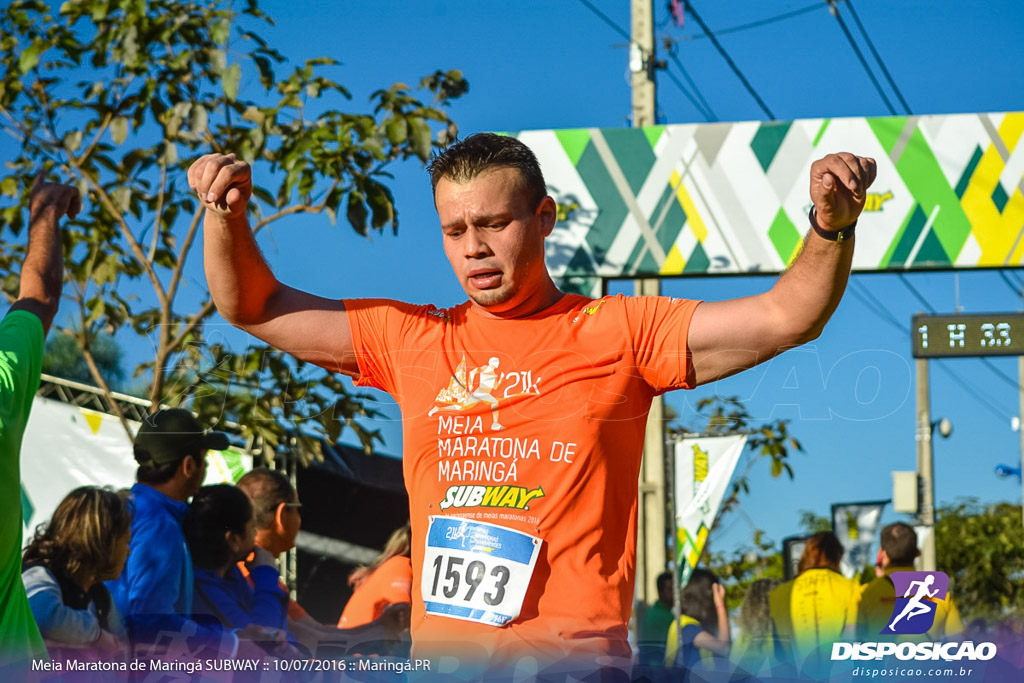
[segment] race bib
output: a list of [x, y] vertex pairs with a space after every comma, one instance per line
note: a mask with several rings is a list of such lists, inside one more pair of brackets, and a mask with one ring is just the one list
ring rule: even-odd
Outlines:
[[456, 618], [501, 627], [518, 616], [535, 567], [542, 540], [528, 534], [489, 523], [442, 516], [431, 516], [427, 536], [421, 578], [421, 590], [427, 614]]

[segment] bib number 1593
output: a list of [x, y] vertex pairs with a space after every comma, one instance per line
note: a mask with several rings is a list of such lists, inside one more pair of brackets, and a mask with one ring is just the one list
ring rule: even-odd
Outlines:
[[432, 517], [427, 535], [423, 569], [421, 573], [421, 589], [427, 613], [497, 626], [504, 625], [519, 615], [541, 545], [540, 539], [518, 531], [492, 524], [445, 517]]

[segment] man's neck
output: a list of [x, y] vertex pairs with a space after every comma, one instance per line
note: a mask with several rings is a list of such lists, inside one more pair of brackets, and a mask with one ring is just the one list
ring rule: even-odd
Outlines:
[[483, 317], [494, 319], [516, 319], [529, 317], [546, 310], [560, 301], [564, 295], [548, 276], [543, 285], [526, 299], [508, 309], [503, 309], [481, 305], [471, 300], [471, 305], [476, 312]]
[[255, 544], [267, 551], [276, 559], [277, 559], [280, 554], [286, 550], [281, 548], [279, 543], [275, 542], [275, 540], [272, 536], [269, 531], [263, 530], [258, 530], [256, 535]]
[[174, 478], [159, 484], [144, 484], [173, 500], [187, 504], [188, 500], [184, 487]]

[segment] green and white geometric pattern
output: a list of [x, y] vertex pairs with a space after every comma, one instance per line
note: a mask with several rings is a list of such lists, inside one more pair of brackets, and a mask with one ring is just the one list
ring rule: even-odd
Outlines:
[[580, 207], [548, 239], [547, 263], [557, 278], [629, 277], [692, 274], [728, 274], [782, 271], [797, 254], [808, 225], [810, 164], [827, 153], [847, 151], [877, 159], [879, 172], [858, 225], [854, 269], [864, 271], [1024, 265], [1024, 145], [1018, 145], [1024, 130], [1024, 112], [909, 117], [806, 119], [792, 121], [673, 125], [642, 128], [524, 131], [515, 135], [536, 152], [551, 193], [560, 203], [575, 202]]

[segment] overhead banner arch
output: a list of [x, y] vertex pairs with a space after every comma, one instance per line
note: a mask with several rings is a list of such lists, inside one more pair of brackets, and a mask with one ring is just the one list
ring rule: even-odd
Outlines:
[[537, 153], [551, 194], [569, 212], [548, 241], [546, 260], [553, 275], [563, 281], [574, 278], [617, 278], [781, 272], [795, 258], [808, 228], [809, 170], [813, 161], [831, 152], [848, 151], [877, 159], [879, 171], [858, 226], [854, 269], [861, 272], [1022, 266], [1024, 257], [1024, 145], [1018, 145], [1024, 128], [1024, 111], [974, 114], [671, 125], [637, 128], [522, 131], [514, 134]]

